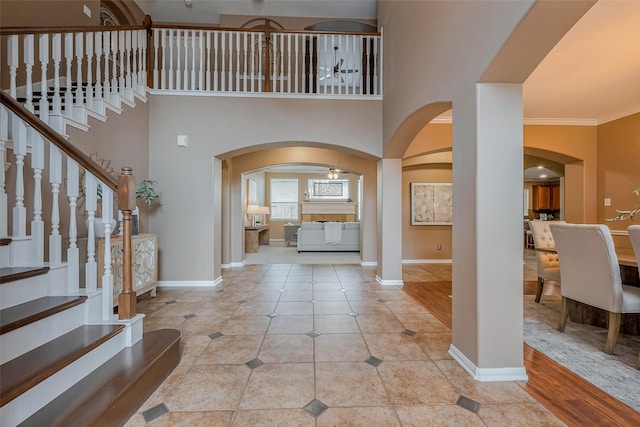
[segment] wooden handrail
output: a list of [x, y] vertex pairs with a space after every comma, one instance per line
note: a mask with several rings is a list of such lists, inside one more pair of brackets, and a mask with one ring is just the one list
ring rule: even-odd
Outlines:
[[0, 102], [44, 137], [56, 146], [71, 158], [114, 191], [117, 192], [118, 188], [117, 182], [103, 169], [88, 156], [78, 148], [69, 142], [56, 131], [34, 114], [29, 111], [20, 103], [5, 92], [0, 90]]
[[[236, 32], [252, 32], [263, 33], [264, 29], [244, 28], [233, 28], [216, 26], [210, 25], [190, 24], [163, 22], [153, 22], [151, 28], [168, 29], [187, 29], [191, 30], [195, 29], [206, 30], [210, 30]], [[322, 31], [298, 30], [276, 29], [270, 26], [270, 32], [273, 33], [310, 34], [344, 35], [355, 35], [376, 36], [380, 36], [380, 32], [356, 32]]]

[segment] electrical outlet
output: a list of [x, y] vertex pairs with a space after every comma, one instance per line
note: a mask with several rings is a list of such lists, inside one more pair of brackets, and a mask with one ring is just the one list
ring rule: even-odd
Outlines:
[[442, 244], [438, 244], [437, 246], [437, 250], [442, 250]]

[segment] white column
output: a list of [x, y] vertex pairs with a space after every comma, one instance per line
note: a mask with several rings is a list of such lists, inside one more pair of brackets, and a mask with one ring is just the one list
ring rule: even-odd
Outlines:
[[478, 381], [504, 381], [523, 380], [527, 378], [523, 365], [523, 290], [522, 213], [521, 209], [523, 150], [522, 90], [521, 84], [477, 84], [468, 88], [453, 104], [453, 338], [449, 353]]
[[376, 281], [383, 285], [402, 285], [402, 223], [400, 219], [402, 215], [402, 159], [380, 159], [378, 163], [378, 246], [378, 260]]

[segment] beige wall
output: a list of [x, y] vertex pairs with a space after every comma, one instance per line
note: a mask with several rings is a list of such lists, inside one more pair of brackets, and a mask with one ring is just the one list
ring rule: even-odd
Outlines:
[[[74, 0], [2, 0], [0, 3], [0, 26], [5, 27], [41, 27], [64, 26], [90, 26], [99, 25], [100, 21], [100, 15], [99, 10], [100, 4], [100, 0], [86, 0], [82, 1]], [[85, 4], [91, 10], [91, 18], [84, 14], [84, 8]]]

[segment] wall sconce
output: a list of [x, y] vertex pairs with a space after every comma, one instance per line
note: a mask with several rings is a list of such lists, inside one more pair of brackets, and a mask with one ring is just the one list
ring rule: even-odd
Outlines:
[[340, 172], [340, 170], [338, 169], [331, 168], [329, 169], [328, 178], [331, 179], [338, 179], [339, 177], [338, 172]]

